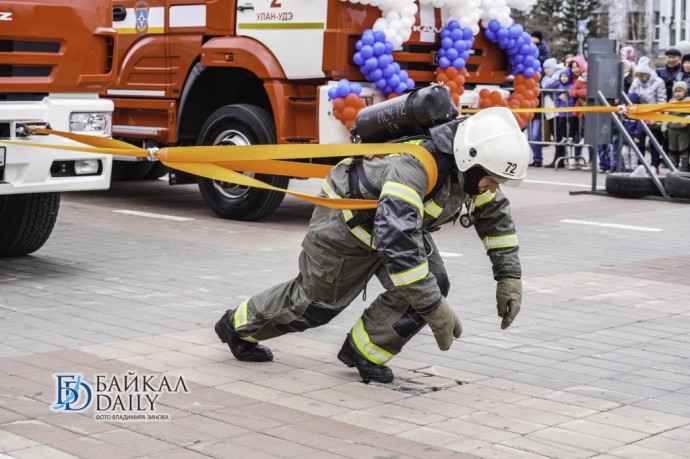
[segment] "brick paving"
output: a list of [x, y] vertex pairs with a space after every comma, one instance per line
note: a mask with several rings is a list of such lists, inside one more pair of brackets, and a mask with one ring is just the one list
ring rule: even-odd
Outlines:
[[[690, 267], [690, 209], [686, 204], [569, 194], [588, 189], [589, 172], [531, 169], [523, 187], [508, 190], [520, 236], [525, 292], [523, 310], [512, 327], [502, 332], [495, 312], [494, 283], [484, 250], [473, 231], [450, 225], [434, 235], [453, 283], [448, 300], [463, 320], [463, 337], [447, 352], [438, 351], [430, 331], [424, 329], [391, 363], [397, 379], [390, 385], [361, 383], [356, 373], [335, 359], [340, 344], [366, 303], [360, 299], [325, 327], [266, 341], [276, 355], [274, 363], [238, 363], [210, 328], [222, 312], [260, 290], [295, 275], [299, 245], [308, 221], [310, 206], [289, 198], [276, 214], [264, 222], [228, 222], [209, 216], [194, 187], [169, 188], [161, 182], [117, 184], [108, 192], [66, 195], [56, 231], [44, 248], [30, 257], [0, 260], [0, 458], [140, 457], [155, 458], [250, 457], [273, 458], [690, 458], [690, 286], [687, 281]], [[57, 399], [56, 374], [80, 374], [94, 389], [96, 376], [134, 374], [185, 380], [189, 393], [161, 393], [155, 409], [170, 416], [167, 421], [96, 420], [93, 406], [81, 412], [52, 412]], [[113, 212], [124, 209], [181, 216], [192, 220], [166, 221]], [[298, 181], [291, 186], [313, 192], [315, 183]], [[371, 299], [381, 288], [372, 280], [367, 292]], [[622, 227], [585, 225], [581, 222], [626, 225]]]

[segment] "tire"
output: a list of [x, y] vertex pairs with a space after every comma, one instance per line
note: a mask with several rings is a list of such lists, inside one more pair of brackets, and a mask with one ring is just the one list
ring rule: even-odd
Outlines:
[[60, 193], [36, 193], [34, 194], [24, 194], [0, 196], [0, 257], [23, 256], [34, 252], [41, 248], [50, 236], [56, 222], [60, 203]]
[[678, 172], [670, 172], [666, 175], [665, 188], [670, 197], [681, 198], [690, 198], [690, 172]]
[[153, 162], [149, 161], [119, 161], [113, 161], [111, 180], [116, 181], [132, 181], [144, 179], [151, 170], [153, 166]]
[[[221, 107], [210, 116], [201, 128], [198, 145], [235, 145], [272, 144], [276, 142], [276, 131], [272, 116], [264, 109], [252, 105], [238, 104]], [[198, 177], [197, 181], [204, 201], [217, 216], [226, 219], [249, 221], [265, 218], [276, 210], [284, 199], [284, 193], [256, 188], [239, 186], [234, 184]], [[287, 188], [290, 177], [274, 175], [246, 173], [275, 187]]]
[[151, 168], [148, 172], [143, 178], [145, 180], [156, 180], [162, 177], [168, 173], [168, 168], [162, 163], [158, 161], [154, 161], [150, 163], [152, 164]]
[[[623, 197], [642, 197], [651, 195], [656, 196], [660, 196], [661, 194], [651, 177], [631, 177], [629, 173], [611, 173], [606, 176], [605, 188], [607, 193], [613, 195]], [[665, 178], [659, 177], [663, 186]]]

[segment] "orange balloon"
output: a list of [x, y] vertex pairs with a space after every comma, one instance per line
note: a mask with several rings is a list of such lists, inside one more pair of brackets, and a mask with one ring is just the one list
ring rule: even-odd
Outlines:
[[457, 76], [458, 72], [457, 68], [450, 66], [445, 69], [446, 74], [452, 79], [456, 77], [454, 76]]
[[530, 108], [529, 105], [529, 101], [525, 100], [521, 100], [520, 103], [520, 108]]
[[354, 107], [349, 106], [344, 109], [342, 113], [343, 119], [347, 121], [350, 120], [354, 120], [356, 117], [356, 111]]
[[440, 83], [446, 83], [451, 80], [445, 72], [442, 73], [437, 73], [436, 77], [436, 81]]
[[480, 91], [479, 95], [480, 99], [483, 98], [487, 98], [490, 92], [488, 89], [485, 88], [481, 90]]
[[539, 96], [541, 92], [540, 88], [538, 86], [532, 89], [533, 94], [534, 92], [535, 98]]
[[351, 106], [352, 107], [356, 106], [357, 100], [358, 100], [358, 96], [353, 93], [349, 93], [345, 98], [345, 102], [347, 106]]
[[333, 102], [334, 110], [339, 111], [340, 111], [345, 108], [346, 104], [344, 98], [338, 97], [334, 99], [333, 98]]
[[495, 103], [498, 104], [502, 99], [500, 92], [496, 91], [492, 91], [489, 96], [490, 100]]
[[366, 102], [363, 97], [358, 97], [358, 99], [356, 107], [358, 110], [358, 111], [366, 107]]
[[522, 93], [525, 99], [526, 100], [530, 100], [534, 99], [534, 95], [531, 89], [527, 89]]
[[520, 101], [524, 99], [524, 95], [521, 93], [516, 93], [518, 92], [511, 94], [511, 100], [515, 100]]
[[453, 80], [456, 84], [458, 86], [463, 86], [465, 83], [465, 77], [462, 75], [457, 75]]
[[530, 78], [525, 80], [524, 84], [526, 88], [530, 89], [536, 86], [537, 82], [534, 80]]
[[514, 87], [515, 93], [525, 94], [524, 93], [524, 91], [527, 89], [525, 85], [523, 84], [516, 84]]
[[453, 93], [452, 96], [453, 101], [456, 106], [459, 104], [459, 100], [460, 98], [459, 94], [455, 93]]
[[534, 73], [532, 77], [534, 79], [537, 81], [540, 81], [541, 79], [541, 75], [538, 73]]
[[525, 79], [524, 75], [520, 74], [516, 75], [514, 80], [515, 82], [515, 84], [520, 84], [524, 83]]
[[447, 85], [449, 88], [451, 93], [453, 93], [457, 92], [457, 84], [453, 81], [452, 80], [448, 82]]

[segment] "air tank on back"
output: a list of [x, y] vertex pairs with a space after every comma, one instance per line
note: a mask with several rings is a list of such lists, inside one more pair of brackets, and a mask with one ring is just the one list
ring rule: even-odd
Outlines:
[[363, 109], [358, 113], [352, 134], [359, 137], [363, 143], [371, 143], [384, 142], [405, 136], [423, 135], [428, 134], [428, 129], [434, 126], [448, 122], [455, 118], [458, 113], [448, 87], [440, 84], [433, 84], [427, 87], [417, 89], [402, 96], [369, 106]]

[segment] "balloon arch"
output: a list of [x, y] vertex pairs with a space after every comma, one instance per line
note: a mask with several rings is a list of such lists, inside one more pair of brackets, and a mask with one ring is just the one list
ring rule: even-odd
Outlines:
[[[539, 83], [541, 69], [537, 47], [532, 43], [530, 35], [510, 17], [510, 7], [525, 11], [534, 4], [537, 0], [419, 0], [420, 5], [431, 4], [437, 8], [447, 8], [448, 23], [442, 28], [436, 81], [448, 86], [457, 106], [464, 91], [465, 78], [467, 74], [466, 65], [475, 37], [483, 28], [484, 36], [507, 54], [514, 79], [514, 89], [507, 103], [503, 98], [501, 92], [484, 89], [479, 93], [479, 107], [504, 106], [512, 108], [534, 108], [538, 106]], [[373, 28], [364, 30], [361, 39], [356, 42], [356, 51], [352, 58], [367, 81], [371, 81], [386, 97], [396, 97], [415, 87], [415, 83], [393, 58], [393, 51], [402, 48], [402, 44], [410, 38], [418, 9], [415, 0], [341, 0], [379, 7], [383, 15], [375, 21]], [[329, 90], [329, 96], [334, 102], [334, 114], [348, 129], [354, 126], [357, 113], [366, 105], [360, 95], [362, 88], [360, 84], [343, 79], [334, 87]], [[514, 115], [522, 128], [534, 116], [530, 112]]]

